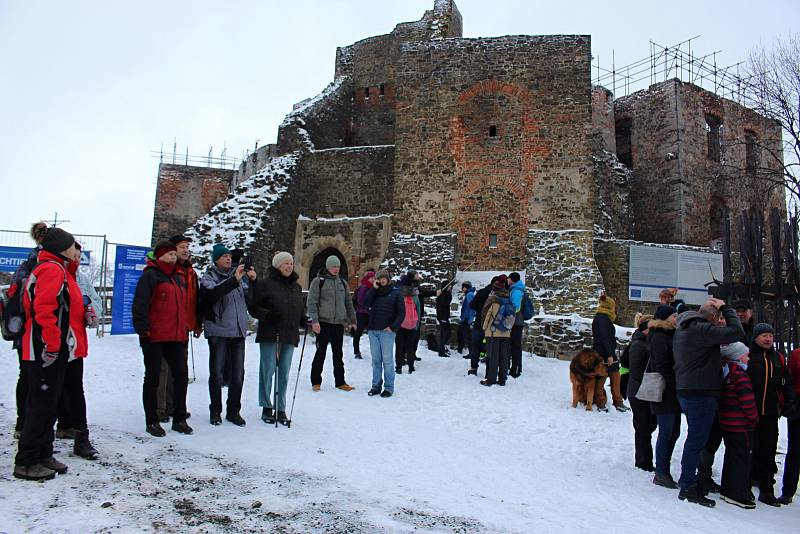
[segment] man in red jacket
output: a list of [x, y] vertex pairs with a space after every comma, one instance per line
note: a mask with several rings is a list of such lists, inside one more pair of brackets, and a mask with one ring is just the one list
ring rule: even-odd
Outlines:
[[188, 373], [185, 351], [187, 336], [185, 313], [185, 279], [176, 269], [177, 254], [175, 245], [168, 241], [160, 241], [154, 248], [154, 260], [149, 262], [137, 284], [132, 308], [133, 324], [138, 335], [144, 357], [145, 373], [143, 387], [143, 401], [146, 419], [146, 432], [157, 437], [163, 437], [165, 432], [159, 423], [157, 412], [157, 391], [162, 359], [169, 365], [173, 380], [173, 408], [172, 431], [191, 435], [193, 431], [186, 422], [186, 394], [188, 383]]
[[75, 279], [68, 275], [68, 266], [75, 252], [75, 241], [72, 235], [60, 228], [49, 228], [42, 241], [37, 263], [27, 280], [22, 298], [26, 321], [22, 345], [22, 364], [27, 366], [27, 375], [29, 387], [26, 414], [15, 460], [14, 477], [30, 480], [46, 480], [67, 471], [67, 466], [53, 457], [54, 425], [68, 362], [86, 356], [88, 344], [85, 329], [84, 307], [81, 291]]
[[794, 349], [787, 364], [787, 369], [793, 380], [795, 391], [795, 410], [794, 417], [787, 422], [788, 432], [788, 444], [784, 467], [782, 486], [782, 494], [779, 500], [784, 506], [791, 503], [797, 489], [800, 472], [800, 420], [797, 413], [797, 404], [800, 397], [800, 349]]

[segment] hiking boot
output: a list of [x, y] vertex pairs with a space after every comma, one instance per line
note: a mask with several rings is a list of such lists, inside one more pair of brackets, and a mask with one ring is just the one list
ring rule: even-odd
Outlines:
[[321, 389], [321, 385], [317, 384], [313, 384], [315, 385], [312, 385], [312, 390], [315, 392], [319, 392]]
[[415, 372], [415, 369], [413, 365], [409, 365], [408, 372], [408, 374], [413, 374], [411, 373]]
[[75, 444], [74, 442], [73, 453], [78, 456], [87, 460], [96, 460], [100, 453], [95, 449], [89, 440], [89, 432], [87, 428], [86, 430], [82, 430], [76, 431]]
[[40, 481], [53, 479], [57, 472], [40, 464], [36, 464], [32, 466], [15, 465], [13, 473], [13, 476], [20, 479], [36, 481]]
[[51, 457], [40, 460], [39, 466], [40, 465], [46, 468], [54, 471], [59, 474], [64, 474], [68, 471], [68, 466], [51, 456]]
[[679, 500], [684, 500], [707, 507], [714, 507], [716, 503], [713, 499], [709, 499], [703, 494], [702, 490], [696, 485], [688, 489], [680, 491], [678, 496]]
[[150, 424], [146, 425], [146, 432], [156, 437], [163, 437], [167, 434], [158, 422]]
[[469, 369], [468, 372], [468, 376], [471, 375], [477, 376], [477, 369]]
[[402, 367], [396, 367], [395, 369], [395, 373], [398, 374], [402, 374]]
[[368, 395], [371, 396], [379, 395], [381, 393], [381, 389], [379, 388], [372, 388], [368, 391]]
[[669, 489], [678, 489], [678, 486], [670, 474], [665, 475], [656, 473], [653, 479], [653, 484]]
[[604, 413], [608, 413], [609, 410], [608, 409], [606, 406], [597, 406], [597, 410]]
[[288, 423], [288, 419], [285, 411], [277, 411], [277, 422], [283, 425], [287, 425]]
[[275, 411], [271, 408], [263, 408], [261, 418], [265, 423], [270, 424], [275, 424]]
[[351, 391], [355, 389], [354, 387], [349, 385], [346, 383], [336, 387], [338, 389], [344, 391]]
[[362, 355], [358, 353], [357, 352], [354, 356], [355, 359], [363, 359]]
[[59, 439], [75, 439], [75, 434], [76, 430], [72, 428], [57, 428], [55, 436]]
[[383, 390], [383, 391], [380, 395], [380, 397], [384, 398], [388, 398], [392, 396], [392, 392], [388, 390]]
[[220, 426], [222, 421], [221, 417], [221, 413], [211, 413], [210, 418], [210, 424], [214, 426]]
[[490, 386], [494, 385], [494, 382], [491, 381], [487, 379], [482, 379], [480, 382], [481, 385], [489, 387]]
[[655, 470], [654, 466], [652, 465], [636, 465], [635, 467], [638, 469], [648, 472], [654, 472]]
[[778, 501], [783, 505], [788, 505], [792, 503], [793, 497], [788, 495], [780, 495], [782, 496], [778, 498]]
[[743, 500], [735, 499], [724, 494], [720, 494], [720, 499], [728, 503], [745, 509], [756, 509], [756, 503], [750, 500]]
[[713, 480], [714, 479], [703, 477], [698, 480], [698, 485], [706, 494], [711, 493], [719, 493], [722, 487]]
[[241, 417], [239, 413], [234, 413], [236, 414], [227, 414], [226, 416], [226, 420], [240, 427], [242, 427], [246, 425], [246, 421]]
[[189, 435], [193, 434], [193, 429], [184, 421], [176, 421], [174, 419], [171, 427], [173, 431], [184, 434]]
[[758, 501], [773, 507], [781, 507], [781, 502], [775, 497], [773, 493], [761, 492], [758, 497]]
[[614, 404], [614, 407], [617, 411], [622, 412], [626, 412], [630, 410], [630, 408], [623, 404]]

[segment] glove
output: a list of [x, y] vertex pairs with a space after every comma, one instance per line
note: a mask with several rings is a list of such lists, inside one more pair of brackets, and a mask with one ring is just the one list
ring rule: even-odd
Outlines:
[[42, 367], [47, 367], [54, 363], [58, 358], [59, 355], [58, 352], [46, 352], [42, 354]]
[[87, 307], [84, 315], [85, 321], [86, 326], [90, 328], [97, 328], [99, 321], [97, 316], [92, 307]]

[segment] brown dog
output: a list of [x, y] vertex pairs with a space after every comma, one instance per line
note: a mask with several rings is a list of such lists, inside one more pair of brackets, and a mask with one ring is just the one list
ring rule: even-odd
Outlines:
[[604, 386], [605, 379], [608, 375], [606, 366], [598, 352], [588, 349], [583, 349], [572, 360], [570, 366], [570, 378], [573, 393], [572, 408], [576, 408], [579, 402], [585, 404], [587, 411], [591, 411], [593, 404], [603, 408], [607, 402]]

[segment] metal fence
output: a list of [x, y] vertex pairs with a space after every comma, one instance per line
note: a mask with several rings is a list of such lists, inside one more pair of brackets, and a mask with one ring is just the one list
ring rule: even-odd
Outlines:
[[[73, 234], [75, 238], [80, 244], [85, 257], [80, 269], [89, 279], [100, 297], [103, 304], [100, 310], [97, 310], [101, 325], [97, 331], [99, 337], [105, 334], [106, 319], [110, 317], [110, 298], [111, 294], [109, 287], [113, 281], [113, 269], [109, 269], [109, 244], [106, 235], [92, 234]], [[36, 245], [27, 231], [11, 230], [0, 230], [0, 246], [7, 246], [33, 249]], [[113, 267], [113, 260], [110, 266]]]

